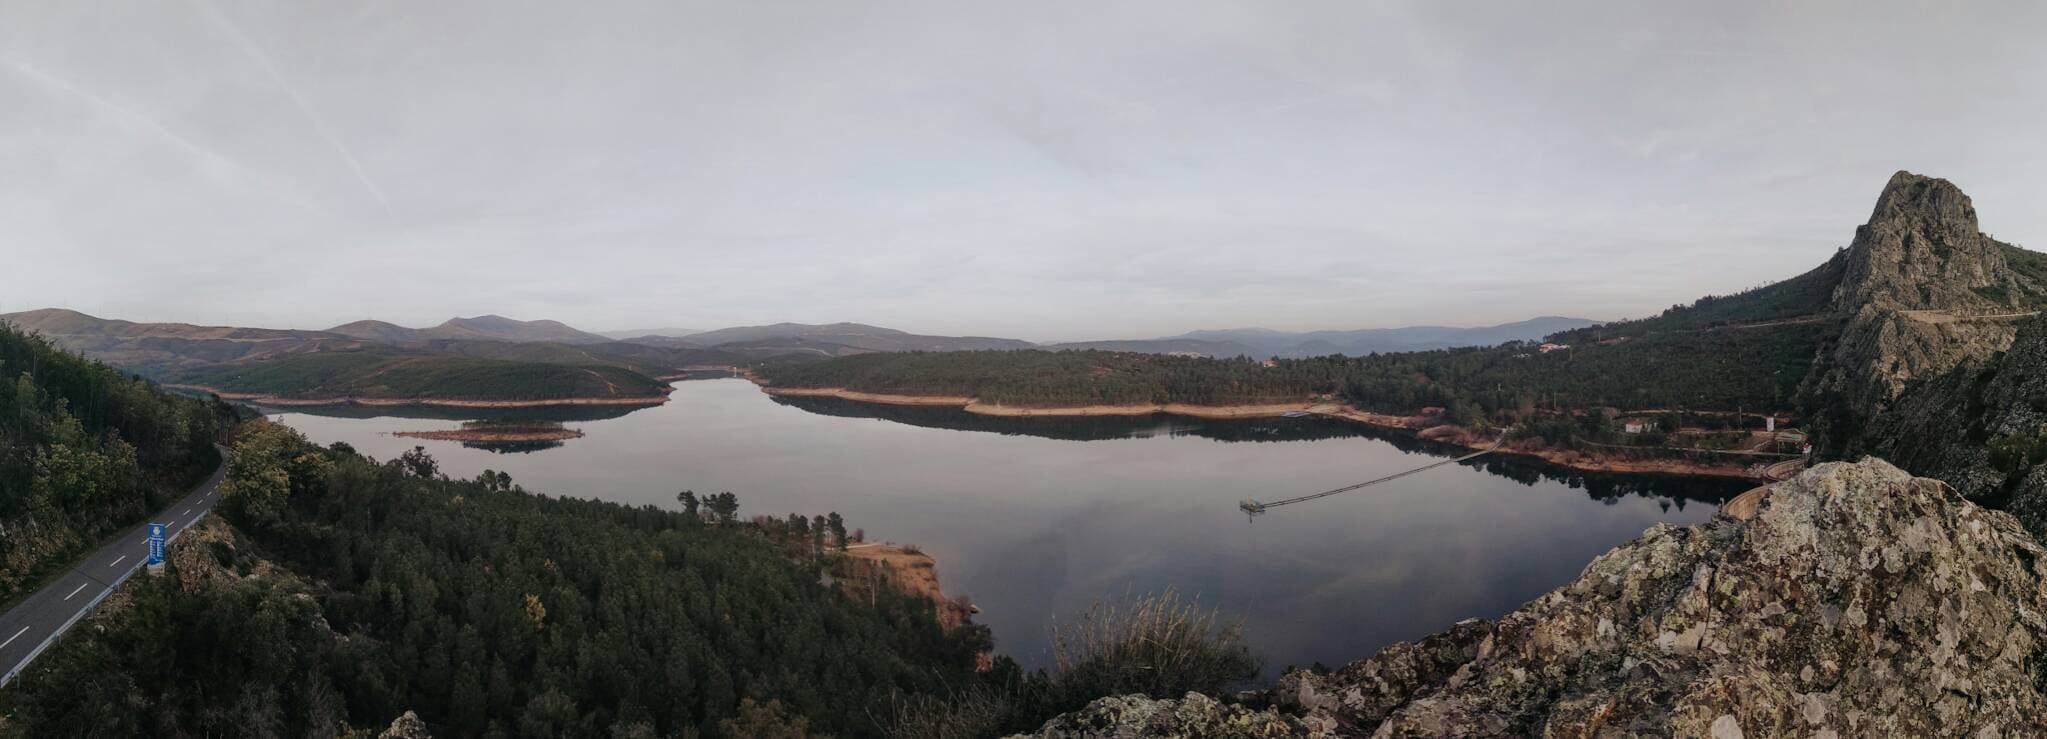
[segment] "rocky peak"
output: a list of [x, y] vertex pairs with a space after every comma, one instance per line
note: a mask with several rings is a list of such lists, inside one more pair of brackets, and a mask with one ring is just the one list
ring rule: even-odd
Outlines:
[[1812, 412], [1818, 446], [1829, 455], [1843, 453], [1870, 418], [1880, 413], [1915, 379], [1935, 377], [1965, 363], [1984, 359], [2007, 347], [2015, 333], [2009, 320], [2016, 296], [2039, 295], [2042, 287], [2010, 268], [2006, 246], [1979, 232], [1976, 211], [1967, 195], [1946, 180], [1899, 171], [1885, 186], [1868, 223], [1858, 228], [1853, 242], [1844, 253], [1843, 276], [1832, 294], [1830, 309], [1844, 318], [1843, 331], [1821, 349], [1801, 391], [1801, 404]]
[[1885, 309], [1962, 309], [1993, 306], [1982, 293], [2013, 281], [2000, 245], [1979, 231], [1976, 212], [1969, 197], [1950, 181], [1899, 171], [1888, 181], [1867, 223], [1859, 228], [1848, 252], [1848, 270], [1834, 296], [1834, 309], [1851, 314], [1869, 306]]
[[1131, 699], [1108, 699], [1048, 724], [1040, 735], [1164, 736], [1190, 724], [1221, 728], [1214, 736], [1614, 736], [2047, 736], [2047, 553], [2011, 515], [1972, 505], [1939, 481], [1913, 477], [1880, 460], [1822, 465], [1774, 487], [1747, 521], [1724, 516], [1696, 527], [1658, 526], [1593, 561], [1578, 579], [1493, 622], [1469, 621], [1413, 644], [1398, 644], [1332, 673], [1290, 672], [1268, 696], [1271, 708], [1185, 700], [1129, 711]]

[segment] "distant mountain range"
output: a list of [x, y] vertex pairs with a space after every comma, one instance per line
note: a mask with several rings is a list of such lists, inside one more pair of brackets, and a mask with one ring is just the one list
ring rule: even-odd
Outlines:
[[770, 325], [737, 327], [702, 332], [677, 339], [681, 343], [703, 347], [716, 347], [753, 354], [811, 354], [830, 356], [867, 352], [1000, 350], [1036, 347], [1032, 342], [1013, 339], [970, 336], [958, 337], [913, 334], [898, 330], [856, 323], [809, 324], [779, 323]]
[[424, 329], [408, 328], [382, 321], [370, 320], [357, 321], [330, 328], [327, 332], [361, 339], [384, 342], [421, 341], [439, 339], [474, 339], [519, 342], [552, 342], [572, 344], [606, 343], [612, 341], [610, 337], [578, 330], [557, 321], [547, 320], [523, 321], [495, 315], [486, 315], [472, 318], [453, 318], [435, 327]]
[[598, 331], [593, 333], [616, 340], [624, 340], [645, 337], [662, 337], [673, 338], [689, 336], [695, 334], [702, 333], [703, 329], [669, 327], [665, 328], [631, 329], [626, 330]]
[[1593, 326], [1600, 322], [1580, 318], [1542, 317], [1502, 325], [1466, 328], [1431, 326], [1333, 331], [1290, 332], [1256, 328], [1193, 331], [1176, 336], [1155, 339], [1070, 342], [1045, 345], [1053, 349], [1085, 349], [1226, 357], [1244, 356], [1293, 358], [1337, 354], [1353, 355], [1495, 345], [1511, 341], [1535, 341], [1558, 332]]
[[1598, 321], [1580, 318], [1546, 316], [1505, 324], [1469, 328], [1434, 326], [1418, 326], [1395, 328], [1298, 332], [1288, 332], [1257, 328], [1194, 331], [1160, 340], [1164, 342], [1197, 341], [1240, 347], [1249, 350], [1239, 353], [1259, 357], [1298, 357], [1337, 354], [1355, 355], [1475, 346], [1492, 346], [1511, 341], [1535, 341], [1558, 332], [1598, 325]]
[[[352, 393], [373, 395], [380, 387], [396, 392], [397, 386], [374, 380], [440, 371], [446, 382], [412, 384], [447, 397], [501, 397], [505, 388], [482, 388], [492, 367], [500, 377], [557, 378], [543, 367], [571, 366], [630, 372], [647, 380], [683, 374], [690, 367], [747, 363], [766, 359], [811, 360], [875, 352], [1080, 349], [1215, 356], [1295, 356], [1396, 351], [1495, 344], [1594, 324], [1583, 319], [1547, 318], [1482, 328], [1423, 327], [1294, 333], [1257, 329], [1200, 331], [1169, 338], [1046, 344], [998, 337], [925, 335], [858, 323], [807, 324], [785, 323], [701, 331], [658, 329], [617, 339], [550, 320], [518, 320], [495, 315], [451, 319], [430, 328], [412, 328], [375, 320], [354, 321], [324, 330], [273, 329], [111, 320], [59, 308], [0, 315], [1, 319], [42, 334], [66, 348], [161, 381], [291, 395], [292, 382], [307, 383], [300, 395], [346, 388]], [[519, 393], [560, 398], [560, 391], [535, 385]], [[642, 394], [646, 385], [625, 377], [612, 385]]]

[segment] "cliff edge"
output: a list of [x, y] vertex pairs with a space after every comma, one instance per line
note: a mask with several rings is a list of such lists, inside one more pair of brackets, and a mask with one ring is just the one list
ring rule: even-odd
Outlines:
[[1937, 480], [1914, 477], [1880, 460], [1822, 465], [1777, 486], [1748, 521], [1723, 516], [1695, 528], [1660, 525], [1593, 561], [1578, 579], [1495, 621], [1470, 620], [1414, 643], [1401, 643], [1328, 674], [1293, 671], [1260, 701], [1231, 706], [1198, 696], [1175, 700], [1111, 697], [1047, 723], [1041, 736], [1166, 736], [1197, 726], [1217, 736], [1712, 736], [2014, 736], [2047, 734], [2047, 553], [2011, 515], [1974, 505]]

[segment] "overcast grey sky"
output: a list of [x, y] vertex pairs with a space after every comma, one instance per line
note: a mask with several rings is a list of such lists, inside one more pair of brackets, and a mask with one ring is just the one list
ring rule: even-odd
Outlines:
[[369, 316], [417, 326], [484, 312], [560, 319], [588, 329], [856, 320], [927, 332], [1084, 339], [1251, 325], [1291, 329], [1494, 323], [1549, 313], [1615, 319], [1796, 274], [1847, 242], [1894, 169], [1950, 177], [1974, 197], [1988, 233], [2033, 248], [2047, 248], [2047, 3], [1671, 3], [1207, 2], [779, 2], [535, 2], [420, 0], [0, 0], [0, 310], [66, 306], [113, 318], [316, 328]]

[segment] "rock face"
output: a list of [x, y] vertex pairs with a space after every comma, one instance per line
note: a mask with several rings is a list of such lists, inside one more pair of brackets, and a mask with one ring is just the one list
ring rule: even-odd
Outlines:
[[[1776, 487], [1749, 521], [1721, 517], [1695, 528], [1660, 526], [1596, 559], [1577, 580], [1494, 622], [1469, 621], [1413, 644], [1401, 644], [1330, 674], [1290, 673], [1269, 696], [1281, 713], [1275, 724], [1296, 735], [1404, 737], [1633, 736], [1759, 737], [1764, 736], [2039, 736], [2047, 733], [2047, 553], [2010, 515], [1972, 505], [1938, 481], [1912, 477], [1883, 461], [1824, 464]], [[1102, 702], [1046, 725], [1045, 735], [1168, 736], [1157, 715], [1188, 710], [1190, 698], [1105, 725]], [[1247, 720], [1268, 715], [1239, 708], [1229, 714]]]
[[2014, 297], [2038, 295], [2043, 288], [2011, 269], [2006, 256], [2009, 247], [1980, 232], [1971, 199], [1948, 181], [1900, 171], [1890, 179], [1869, 219], [1843, 254], [1843, 276], [1833, 293], [1829, 310], [1848, 318], [1841, 336], [1821, 349], [1801, 394], [1804, 407], [1820, 410], [1815, 418], [1824, 448], [1843, 452], [1861, 424], [1895, 399], [1910, 380], [1940, 375], [1965, 362], [1982, 359], [2004, 349], [2014, 337], [2010, 322], [1976, 317], [2016, 312]]
[[1199, 693], [1189, 693], [1182, 699], [1152, 699], [1141, 695], [1108, 697], [1096, 700], [1080, 710], [1054, 718], [1035, 735], [1046, 739], [1132, 737], [1199, 737], [1203, 739], [1245, 739], [1304, 736], [1311, 732], [1301, 720], [1271, 711], [1256, 711], [1238, 706], [1224, 704]]
[[2003, 246], [1980, 232], [1975, 209], [1969, 197], [1950, 181], [1900, 171], [1886, 184], [1868, 222], [1860, 227], [1847, 253], [1846, 271], [1833, 297], [1833, 310], [1852, 313], [1865, 307], [1889, 310], [2003, 308], [1988, 296], [2023, 292], [2005, 259]]
[[407, 711], [393, 721], [385, 731], [378, 735], [379, 739], [433, 739], [425, 723], [412, 711]]
[[2021, 326], [2012, 345], [2003, 355], [1963, 365], [1938, 378], [1914, 387], [1871, 424], [1863, 444], [1873, 453], [1881, 455], [1916, 473], [1945, 481], [1969, 499], [2013, 512], [2036, 537], [2047, 536], [2047, 453], [2047, 318], [2035, 317]]

